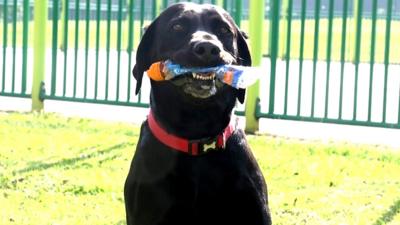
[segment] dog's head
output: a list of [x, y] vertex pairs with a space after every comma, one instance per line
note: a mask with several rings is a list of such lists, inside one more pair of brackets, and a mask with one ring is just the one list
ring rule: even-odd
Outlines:
[[[133, 70], [133, 74], [137, 82], [136, 89], [136, 94], [140, 90], [143, 74], [148, 69], [152, 63], [159, 61], [170, 60], [185, 67], [210, 67], [224, 64], [251, 65], [251, 58], [245, 38], [245, 34], [241, 31], [226, 11], [219, 7], [211, 5], [200, 5], [192, 3], [179, 3], [169, 7], [156, 18], [148, 27], [138, 47], [136, 59], [136, 64]], [[163, 82], [152, 82], [153, 93], [157, 89], [163, 89], [162, 93], [173, 92], [177, 96], [197, 102], [211, 98], [222, 93], [234, 96], [233, 100], [237, 98], [240, 102], [244, 101], [245, 89], [237, 90], [225, 85], [218, 80], [212, 79], [210, 74], [189, 74]]]

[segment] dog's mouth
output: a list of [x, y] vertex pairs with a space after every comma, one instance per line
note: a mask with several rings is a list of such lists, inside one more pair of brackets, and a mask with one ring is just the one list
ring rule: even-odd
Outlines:
[[171, 80], [171, 82], [177, 86], [181, 87], [185, 93], [197, 98], [207, 98], [212, 96], [216, 94], [218, 89], [222, 86], [222, 82], [216, 79], [216, 75], [213, 71], [208, 73], [188, 73], [178, 77]]

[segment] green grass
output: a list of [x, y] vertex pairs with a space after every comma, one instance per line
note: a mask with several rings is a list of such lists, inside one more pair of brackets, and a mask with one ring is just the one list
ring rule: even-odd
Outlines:
[[[3, 208], [0, 212], [0, 224], [36, 225], [59, 224], [124, 224], [123, 184], [132, 158], [139, 133], [139, 126], [123, 123], [105, 122], [75, 118], [67, 118], [51, 114], [34, 114], [0, 113], [0, 204]], [[268, 184], [270, 206], [274, 223], [283, 225], [360, 224], [400, 224], [400, 151], [383, 147], [297, 140], [266, 136], [247, 136]]]
[[[400, 42], [395, 40], [400, 40], [400, 21], [392, 21], [390, 37], [390, 50], [389, 61], [392, 63], [400, 63]], [[67, 44], [68, 48], [75, 48], [75, 32], [78, 31], [78, 47], [83, 49], [85, 48], [86, 28], [86, 21], [79, 21], [79, 28], [75, 30], [75, 21], [69, 21], [67, 35], [68, 39]], [[371, 19], [364, 19], [362, 24], [361, 55], [361, 61], [369, 62], [370, 58], [371, 40]], [[377, 27], [375, 44], [376, 48], [375, 53], [375, 61], [380, 62], [384, 62], [385, 46], [385, 34], [386, 24], [385, 20], [379, 19], [376, 26]], [[333, 19], [332, 46], [332, 60], [339, 61], [341, 55], [342, 19]], [[309, 59], [313, 58], [315, 32], [314, 33], [315, 20], [306, 20], [305, 27], [304, 58]], [[348, 19], [347, 26], [345, 54], [347, 62], [354, 60], [355, 44], [355, 25], [353, 19]], [[290, 53], [291, 58], [299, 58], [300, 54], [300, 36], [301, 20], [292, 20], [291, 50]], [[318, 51], [318, 59], [326, 59], [327, 51], [328, 19], [321, 19], [320, 23]], [[285, 33], [286, 34], [285, 22], [281, 21], [280, 27], [279, 50], [279, 54], [282, 58], [286, 53]], [[110, 28], [110, 49], [117, 49], [118, 30], [116, 21], [111, 21]], [[107, 21], [100, 21], [100, 28], [99, 45], [101, 49], [105, 49], [107, 44]], [[96, 49], [96, 21], [91, 21], [89, 27], [89, 48]], [[122, 21], [121, 45], [122, 50], [126, 50], [128, 46], [128, 25], [127, 21]], [[269, 21], [264, 21], [263, 40], [265, 40], [263, 47], [263, 53], [268, 55], [269, 37]], [[134, 45], [135, 49], [139, 42], [141, 25], [139, 21], [135, 21], [134, 26]], [[18, 22], [16, 28], [16, 46], [22, 46], [22, 22]], [[51, 49], [52, 43], [52, 23], [50, 20], [47, 25], [47, 47]], [[9, 22], [7, 36], [7, 45], [12, 47], [13, 34], [12, 23]], [[63, 36], [62, 32], [63, 24], [59, 21], [58, 28], [59, 33], [58, 40], [59, 47], [63, 42]], [[248, 21], [242, 21], [241, 25], [243, 30], [248, 31], [249, 26]], [[29, 22], [29, 35], [33, 30], [33, 22]], [[0, 33], [3, 34], [5, 28], [0, 25]], [[3, 35], [0, 36], [0, 45], [3, 45]], [[32, 46], [33, 38], [29, 38], [29, 46]], [[151, 21], [145, 21], [148, 25]]]

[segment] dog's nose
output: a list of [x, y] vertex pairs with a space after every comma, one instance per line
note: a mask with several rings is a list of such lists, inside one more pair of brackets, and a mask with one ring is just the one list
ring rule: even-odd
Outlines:
[[195, 44], [194, 43], [193, 50], [196, 56], [205, 61], [212, 61], [218, 59], [220, 54], [220, 48], [214, 44], [210, 42], [199, 42]]

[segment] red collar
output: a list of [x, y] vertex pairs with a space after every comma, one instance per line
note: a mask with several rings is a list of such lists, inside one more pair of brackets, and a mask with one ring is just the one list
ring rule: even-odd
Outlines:
[[219, 149], [224, 149], [226, 141], [232, 134], [234, 130], [234, 126], [230, 124], [226, 127], [224, 131], [216, 137], [212, 138], [207, 138], [195, 140], [188, 140], [174, 135], [169, 133], [160, 126], [155, 119], [151, 109], [148, 116], [148, 122], [150, 129], [153, 134], [159, 141], [173, 149], [182, 152], [195, 156], [200, 155], [209, 151]]

